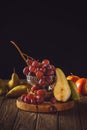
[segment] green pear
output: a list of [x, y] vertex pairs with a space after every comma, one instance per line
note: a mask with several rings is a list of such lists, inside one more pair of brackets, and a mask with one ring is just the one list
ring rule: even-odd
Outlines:
[[19, 77], [17, 73], [15, 72], [13, 72], [11, 76], [11, 78], [8, 82], [8, 88], [11, 89], [19, 84]]
[[76, 84], [71, 80], [68, 80], [69, 85], [71, 89], [71, 98], [74, 100], [79, 100], [80, 98], [79, 94], [78, 93]]

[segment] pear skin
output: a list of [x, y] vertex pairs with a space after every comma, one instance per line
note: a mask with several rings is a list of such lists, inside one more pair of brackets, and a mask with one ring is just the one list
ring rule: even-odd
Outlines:
[[11, 76], [11, 78], [8, 82], [8, 88], [11, 89], [19, 84], [19, 77], [17, 73], [13, 72]]
[[71, 94], [71, 90], [65, 75], [63, 71], [59, 68], [56, 68], [56, 83], [55, 83], [53, 92], [54, 96], [55, 97], [57, 101], [65, 102], [70, 98]]
[[16, 98], [20, 96], [25, 93], [27, 93], [27, 89], [28, 89], [26, 85], [18, 85], [16, 86], [10, 90], [9, 91], [6, 95], [6, 97], [12, 98]]
[[76, 84], [71, 80], [68, 80], [69, 86], [70, 84], [71, 92], [71, 98], [74, 100], [80, 100], [80, 97], [78, 93]]

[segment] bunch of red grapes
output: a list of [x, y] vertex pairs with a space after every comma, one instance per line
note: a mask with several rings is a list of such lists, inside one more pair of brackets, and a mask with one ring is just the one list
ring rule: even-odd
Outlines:
[[33, 61], [29, 59], [27, 59], [26, 64], [27, 62], [27, 66], [23, 69], [23, 74], [27, 76], [35, 76], [38, 80], [39, 85], [43, 86], [47, 84], [48, 86], [54, 82], [55, 80], [55, 69], [54, 65], [51, 65], [49, 60], [47, 59], [45, 59], [41, 62], [37, 62], [39, 61], [33, 60]]
[[[22, 95], [21, 98], [22, 101], [29, 104], [37, 104], [37, 105], [48, 101], [49, 102], [53, 103], [53, 104], [57, 102], [57, 101], [53, 95], [53, 93], [52, 92], [48, 92], [47, 90], [41, 88], [40, 86], [35, 85], [33, 86], [32, 87], [29, 93], [25, 94]], [[48, 94], [49, 93], [51, 94]]]
[[32, 104], [40, 104], [44, 102], [44, 101], [48, 101], [48, 100], [52, 102], [53, 103], [57, 102], [56, 101], [56, 99], [54, 98], [52, 90], [48, 88], [55, 82], [56, 77], [55, 79], [56, 75], [55, 68], [55, 66], [49, 63], [51, 62], [47, 59], [45, 59], [41, 62], [35, 60], [27, 59], [26, 64], [27, 62], [27, 66], [23, 69], [23, 74], [26, 76], [32, 76], [37, 78], [38, 79], [38, 83], [32, 85], [30, 92], [28, 94], [24, 94], [21, 96], [21, 100], [27, 103]]

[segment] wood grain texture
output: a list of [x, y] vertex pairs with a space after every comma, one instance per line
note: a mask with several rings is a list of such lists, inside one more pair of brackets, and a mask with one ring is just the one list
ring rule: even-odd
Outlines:
[[28, 112], [20, 110], [18, 111], [20, 112], [18, 112], [16, 120], [15, 119], [13, 130], [35, 130], [36, 126], [37, 114], [35, 113]]
[[46, 114], [38, 113], [37, 121], [36, 126], [36, 130], [58, 130], [58, 113], [54, 114], [55, 113], [51, 114]]
[[87, 130], [87, 100], [82, 100], [82, 101], [78, 103], [78, 109], [79, 115], [79, 119], [81, 126], [82, 130]]
[[15, 119], [17, 114], [18, 108], [17, 108], [15, 103], [15, 99], [9, 99], [9, 100], [5, 98], [3, 101], [2, 105], [0, 109], [0, 130], [11, 130], [14, 124]]
[[0, 109], [1, 107], [1, 106], [4, 100], [4, 96], [0, 96]]
[[76, 104], [74, 108], [72, 109], [66, 110], [68, 111], [64, 111], [61, 113], [60, 111], [59, 116], [59, 127], [58, 125], [59, 130], [82, 130], [81, 127], [80, 121], [79, 120], [79, 116], [77, 104]]
[[87, 130], [87, 100], [80, 100], [79, 102], [75, 102], [75, 106], [71, 109], [70, 109], [63, 111], [59, 111], [51, 113], [45, 113], [31, 112], [18, 109], [16, 105], [16, 99], [11, 99], [0, 96], [0, 130]]

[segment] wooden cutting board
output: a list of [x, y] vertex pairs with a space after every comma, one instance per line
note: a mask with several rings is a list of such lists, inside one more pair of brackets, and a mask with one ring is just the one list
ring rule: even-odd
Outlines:
[[37, 105], [31, 104], [26, 103], [20, 100], [22, 99], [18, 98], [16, 101], [16, 104], [18, 108], [25, 111], [36, 112], [48, 113], [53, 112], [61, 111], [65, 110], [70, 109], [73, 107], [74, 107], [75, 103], [74, 101], [70, 101], [62, 103], [60, 102], [56, 102], [58, 103], [53, 104], [49, 102], [45, 102], [41, 104]]

